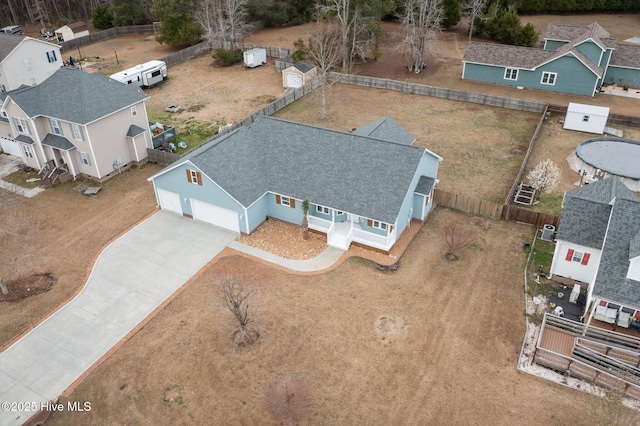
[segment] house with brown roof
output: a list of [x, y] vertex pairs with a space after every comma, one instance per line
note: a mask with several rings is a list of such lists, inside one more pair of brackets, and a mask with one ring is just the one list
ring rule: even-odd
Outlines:
[[521, 88], [529, 88], [589, 96], [593, 96], [601, 85], [605, 83], [626, 84], [632, 86], [640, 86], [640, 46], [618, 44], [603, 27], [596, 23], [585, 26], [576, 26], [549, 24], [544, 35], [544, 44], [542, 48], [534, 48], [487, 43], [471, 42], [468, 47], [463, 58], [463, 79], [515, 86]]

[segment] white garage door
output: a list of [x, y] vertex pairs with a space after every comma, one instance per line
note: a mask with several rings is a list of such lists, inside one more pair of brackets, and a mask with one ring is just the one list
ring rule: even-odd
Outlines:
[[237, 232], [240, 232], [238, 216], [237, 212], [223, 208], [200, 201], [192, 199], [192, 204], [193, 218], [199, 220], [227, 229]]
[[7, 154], [19, 157], [22, 157], [20, 149], [19, 143], [13, 140], [2, 137], [0, 137], [0, 146], [3, 152]]
[[286, 81], [288, 89], [289, 88], [298, 88], [302, 87], [302, 79], [300, 75], [292, 73], [288, 73], [286, 77]]
[[175, 212], [182, 214], [182, 211], [179, 194], [168, 191], [162, 189], [158, 189], [158, 194], [160, 206], [163, 209]]

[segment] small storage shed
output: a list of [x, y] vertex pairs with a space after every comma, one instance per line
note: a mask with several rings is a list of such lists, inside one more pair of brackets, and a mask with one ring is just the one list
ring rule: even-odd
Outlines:
[[574, 103], [569, 103], [567, 112], [563, 128], [566, 129], [598, 134], [603, 134], [608, 118], [610, 108], [591, 105]]
[[82, 37], [89, 35], [89, 30], [87, 25], [83, 22], [76, 22], [71, 24], [62, 26], [55, 31], [55, 35], [58, 41], [67, 41]]
[[300, 88], [312, 80], [317, 74], [317, 68], [313, 65], [304, 61], [303, 62], [299, 62], [287, 68], [282, 71], [283, 83], [283, 87], [288, 88]]

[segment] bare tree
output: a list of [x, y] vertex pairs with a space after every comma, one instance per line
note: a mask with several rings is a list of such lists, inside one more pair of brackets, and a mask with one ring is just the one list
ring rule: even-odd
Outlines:
[[252, 344], [259, 338], [260, 334], [252, 325], [254, 322], [255, 311], [251, 302], [255, 289], [246, 289], [244, 280], [236, 275], [228, 274], [224, 274], [218, 281], [218, 286], [223, 302], [233, 315], [236, 323], [236, 329], [231, 333], [236, 346], [247, 346]]
[[284, 377], [273, 382], [266, 388], [264, 403], [266, 410], [271, 414], [275, 421], [289, 425], [293, 425], [298, 424], [307, 418], [313, 412], [314, 399], [310, 388], [304, 380], [291, 377]]
[[487, 0], [468, 0], [462, 3], [462, 9], [466, 11], [470, 15], [469, 28], [469, 41], [471, 41], [473, 33], [474, 25], [475, 18], [483, 11], [486, 4]]
[[537, 164], [536, 167], [527, 174], [527, 179], [534, 188], [541, 193], [550, 193], [556, 188], [562, 176], [562, 170], [554, 163], [549, 158]]
[[422, 69], [426, 67], [428, 57], [435, 52], [437, 40], [437, 33], [442, 30], [441, 24], [444, 18], [444, 10], [442, 6], [442, 0], [405, 0], [400, 18], [403, 28], [405, 37], [401, 45], [405, 48], [403, 52], [410, 72], [419, 73]]
[[340, 30], [332, 21], [318, 26], [316, 31], [311, 34], [306, 51], [307, 57], [318, 67], [318, 77], [320, 85], [321, 105], [321, 118], [326, 119], [326, 94], [330, 84], [328, 76], [329, 71], [337, 65], [342, 58], [341, 51], [341, 35]]
[[217, 45], [223, 48], [233, 50], [237, 45], [247, 34], [246, 11], [248, 0], [203, 0], [197, 4], [196, 8], [193, 13], [194, 19], [202, 28], [205, 36], [212, 44]]
[[444, 258], [448, 261], [454, 261], [459, 259], [458, 253], [463, 249], [474, 242], [474, 238], [471, 232], [463, 227], [458, 221], [449, 221], [443, 226], [442, 235], [447, 251]]

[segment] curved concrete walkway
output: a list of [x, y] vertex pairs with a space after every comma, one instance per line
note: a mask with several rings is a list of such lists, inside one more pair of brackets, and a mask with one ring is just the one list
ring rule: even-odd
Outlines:
[[328, 268], [340, 259], [344, 251], [329, 247], [316, 258], [299, 261], [286, 259], [235, 241], [236, 233], [167, 212], [159, 211], [112, 243], [101, 253], [84, 288], [76, 297], [0, 354], [0, 402], [17, 403], [13, 406], [0, 408], [0, 425], [21, 425], [50, 401], [55, 400], [94, 364], [221, 251], [227, 246], [289, 269], [302, 272], [318, 271]]
[[19, 425], [26, 421], [48, 401], [54, 400], [87, 370], [230, 243], [238, 234], [195, 221], [161, 210], [131, 230], [107, 247], [100, 255], [83, 290], [71, 301], [0, 354], [0, 402], [15, 402], [15, 406], [0, 406], [0, 426]]

